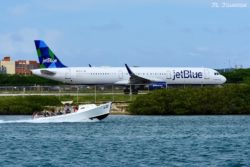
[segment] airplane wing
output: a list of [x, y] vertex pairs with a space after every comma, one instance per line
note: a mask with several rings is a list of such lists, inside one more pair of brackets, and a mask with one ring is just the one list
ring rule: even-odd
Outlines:
[[129, 80], [121, 80], [117, 82], [114, 83], [117, 85], [129, 85], [130, 84]]
[[154, 82], [164, 82], [164, 81], [157, 79], [150, 79], [144, 78], [135, 74], [128, 66], [129, 65], [125, 64], [127, 70], [130, 76], [130, 84], [148, 84]]

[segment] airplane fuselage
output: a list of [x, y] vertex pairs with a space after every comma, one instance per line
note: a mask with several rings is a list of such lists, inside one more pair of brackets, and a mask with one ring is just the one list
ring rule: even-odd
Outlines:
[[[52, 68], [40, 69], [32, 70], [33, 74], [50, 79], [70, 84], [78, 84], [89, 85], [93, 84], [96, 85], [109, 84], [126, 85], [130, 84], [130, 76], [126, 68], [122, 67], [67, 67], [65, 68]], [[181, 84], [190, 85], [195, 85], [199, 84], [206, 85], [206, 84], [213, 85], [217, 85], [225, 83], [226, 79], [225, 77], [219, 74], [216, 70], [208, 68], [204, 68], [178, 67], [130, 67], [134, 74], [143, 78], [156, 82], [165, 82], [169, 85]]]

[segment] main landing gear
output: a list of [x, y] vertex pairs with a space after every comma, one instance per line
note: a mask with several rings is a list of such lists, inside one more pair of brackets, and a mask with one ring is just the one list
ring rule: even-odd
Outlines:
[[130, 94], [130, 91], [132, 94], [136, 94], [134, 95], [138, 94], [138, 88], [135, 88], [135, 86], [129, 86], [131, 87], [126, 87], [124, 90], [124, 94]]

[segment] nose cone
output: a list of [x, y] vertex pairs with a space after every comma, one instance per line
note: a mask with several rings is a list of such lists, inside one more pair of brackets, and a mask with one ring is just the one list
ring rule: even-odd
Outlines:
[[221, 81], [223, 85], [226, 81], [227, 80], [226, 77], [225, 77], [221, 75]]

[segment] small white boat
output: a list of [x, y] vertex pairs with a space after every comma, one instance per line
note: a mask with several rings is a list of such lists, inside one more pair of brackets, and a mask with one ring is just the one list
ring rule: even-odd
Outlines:
[[37, 114], [33, 114], [33, 121], [38, 122], [85, 122], [88, 120], [101, 120], [107, 117], [110, 113], [111, 108], [112, 104], [111, 102], [107, 102], [109, 103], [102, 104], [98, 106], [95, 104], [91, 104], [79, 105], [78, 108], [74, 108], [69, 109], [69, 105], [68, 107], [66, 103], [66, 105], [67, 109], [62, 112], [55, 114], [51, 114], [45, 115], [47, 114], [41, 115]]

